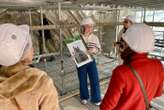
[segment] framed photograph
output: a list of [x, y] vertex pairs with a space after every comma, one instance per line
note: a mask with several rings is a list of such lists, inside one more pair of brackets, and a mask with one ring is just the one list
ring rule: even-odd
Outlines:
[[92, 60], [91, 56], [87, 53], [87, 50], [82, 40], [80, 39], [75, 39], [77, 40], [73, 40], [71, 43], [71, 41], [66, 43], [67, 46], [71, 54], [71, 55], [77, 66], [78, 67], [82, 66], [92, 61]]

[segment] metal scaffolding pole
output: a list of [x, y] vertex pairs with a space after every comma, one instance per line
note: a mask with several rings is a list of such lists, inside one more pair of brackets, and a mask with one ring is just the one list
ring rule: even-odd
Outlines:
[[[104, 14], [105, 16], [104, 12], [100, 11], [99, 13], [99, 17], [98, 21], [99, 19], [98, 24], [98, 37], [100, 41], [101, 46], [103, 46], [103, 28], [101, 24], [104, 19]], [[97, 64], [100, 64], [100, 60], [99, 57], [96, 57]], [[101, 50], [101, 54], [105, 53], [104, 52], [102, 48]]]
[[64, 69], [64, 65], [63, 52], [63, 39], [62, 32], [62, 28], [61, 24], [62, 26], [61, 22], [62, 18], [61, 17], [61, 4], [59, 1], [58, 5], [58, 9], [59, 19], [60, 26], [59, 29], [59, 33], [60, 37], [59, 35], [60, 39], [60, 50], [61, 64], [61, 73], [62, 83], [61, 81], [62, 85], [61, 84], [62, 88], [61, 95], [65, 94], [65, 92], [64, 88], [65, 90], [64, 85], [64, 76], [65, 76], [64, 72], [65, 74]]
[[31, 10], [29, 10], [29, 23], [31, 27], [32, 25], [32, 19]]
[[152, 22], [156, 22], [154, 21], [155, 17], [154, 19], [155, 15], [155, 8], [153, 11], [153, 15]]
[[[32, 22], [32, 17], [31, 10], [28, 11], [29, 17], [29, 23], [31, 27], [33, 23]], [[33, 30], [30, 30], [31, 38], [32, 40], [33, 34]], [[35, 59], [35, 55], [34, 58], [32, 59]], [[35, 63], [35, 61], [32, 62]], [[39, 55], [39, 54], [38, 53], [38, 55]], [[40, 60], [40, 59], [39, 58], [39, 60]], [[39, 61], [38, 60], [38, 62], [39, 62]]]
[[[121, 25], [117, 25], [118, 21], [119, 23], [120, 15], [120, 10], [116, 10], [116, 17], [117, 15], [116, 19], [116, 32], [115, 41], [119, 41], [118, 40], [119, 26]], [[116, 56], [117, 58], [118, 56], [118, 55], [116, 47], [114, 47], [114, 53]]]
[[143, 18], [143, 22], [146, 22], [146, 8], [144, 8], [144, 13]]
[[116, 19], [116, 38], [115, 36], [116, 39], [114, 40], [118, 41], [118, 37], [117, 34], [119, 31], [119, 25], [117, 25], [118, 21], [119, 23], [120, 15], [120, 10], [116, 10], [116, 17], [117, 15]]
[[[42, 44], [43, 48], [43, 53], [48, 53], [46, 51], [45, 40], [45, 36], [44, 29], [41, 30], [42, 34], [42, 40], [43, 46]], [[40, 12], [41, 26], [43, 26], [44, 25], [43, 20], [43, 12], [42, 8], [40, 8]], [[46, 58], [44, 58], [45, 70], [47, 73], [47, 63]]]

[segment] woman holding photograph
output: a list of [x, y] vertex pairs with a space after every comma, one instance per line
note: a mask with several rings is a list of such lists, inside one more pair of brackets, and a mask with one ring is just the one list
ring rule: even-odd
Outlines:
[[[98, 71], [96, 65], [95, 59], [93, 57], [93, 61], [84, 65], [80, 67], [77, 67], [79, 81], [80, 87], [80, 95], [81, 103], [86, 105], [90, 97], [89, 96], [87, 80], [87, 75], [89, 76], [91, 91], [91, 102], [98, 106], [100, 105], [101, 98], [100, 93], [100, 89], [99, 82]], [[81, 21], [82, 37], [85, 43], [88, 50], [88, 52], [90, 55], [94, 55], [101, 51], [101, 47], [98, 38], [98, 37], [93, 34], [93, 27], [94, 23], [92, 19], [89, 17], [86, 18]]]

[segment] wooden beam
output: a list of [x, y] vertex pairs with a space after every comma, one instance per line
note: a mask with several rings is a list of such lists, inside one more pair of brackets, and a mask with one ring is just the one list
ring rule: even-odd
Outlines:
[[[150, 26], [160, 27], [164, 27], [164, 22], [143, 22], [146, 24]], [[120, 22], [118, 22], [117, 25], [122, 25], [122, 23]]]
[[78, 26], [74, 24], [63, 24], [61, 25], [46, 25], [40, 26], [42, 25], [34, 26], [30, 26], [30, 29], [33, 30], [46, 30], [59, 29], [60, 27], [63, 28], [72, 28]]
[[150, 26], [163, 27], [164, 27], [164, 22], [146, 22], [144, 23]]

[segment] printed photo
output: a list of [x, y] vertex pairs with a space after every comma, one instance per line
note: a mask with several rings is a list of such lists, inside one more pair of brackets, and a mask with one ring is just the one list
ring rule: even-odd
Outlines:
[[72, 57], [73, 57], [73, 59], [78, 67], [82, 66], [92, 61], [92, 59], [90, 55], [88, 54], [86, 49], [82, 41], [83, 40], [76, 40], [76, 41], [68, 43], [67, 42], [67, 46], [70, 52]]

